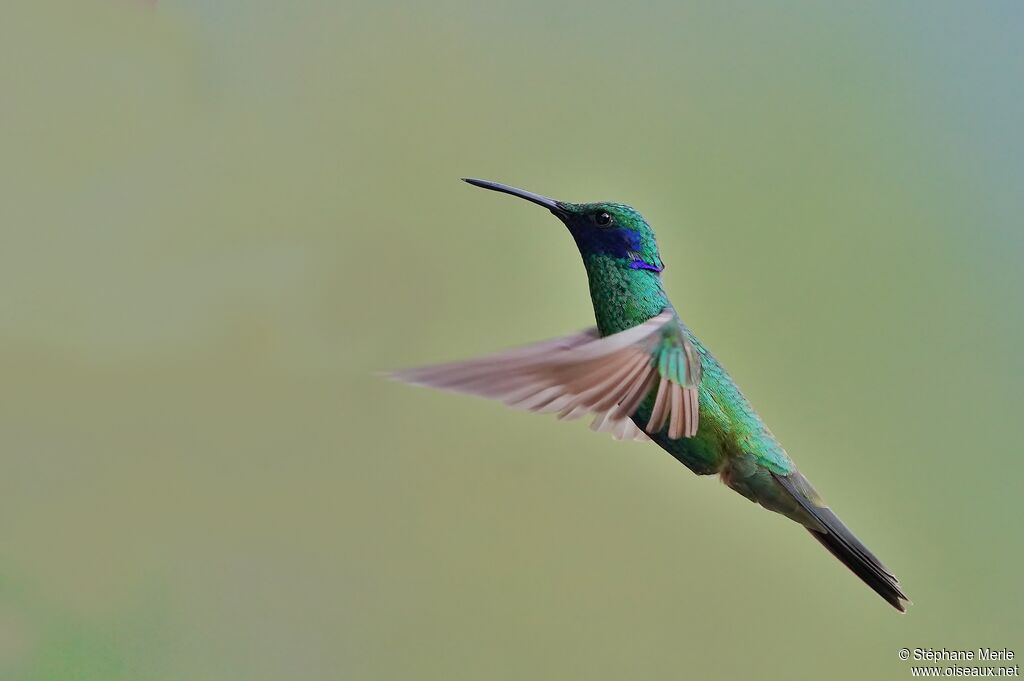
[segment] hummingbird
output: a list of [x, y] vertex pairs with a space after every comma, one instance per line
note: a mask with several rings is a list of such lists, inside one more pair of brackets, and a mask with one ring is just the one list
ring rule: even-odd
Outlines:
[[662, 276], [664, 266], [652, 228], [638, 211], [619, 202], [568, 203], [492, 181], [462, 178], [471, 185], [521, 198], [547, 209], [565, 225], [578, 247], [588, 279], [596, 326], [582, 332], [470, 360], [396, 371], [391, 377], [404, 382], [499, 400], [514, 408], [557, 415], [562, 420], [594, 415], [592, 428], [622, 440], [652, 441], [697, 475], [718, 475], [725, 485], [751, 501], [795, 521], [896, 610], [904, 612], [909, 601], [895, 575], [848, 529], [801, 473], [723, 367], [681, 319], [665, 291]]

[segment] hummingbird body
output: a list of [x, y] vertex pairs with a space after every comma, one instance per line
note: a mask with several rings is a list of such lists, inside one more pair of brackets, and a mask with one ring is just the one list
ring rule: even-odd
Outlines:
[[796, 521], [891, 605], [902, 612], [908, 600], [895, 577], [840, 521], [797, 468], [726, 371], [681, 320], [663, 288], [661, 273], [664, 268], [651, 227], [636, 210], [618, 203], [576, 204], [561, 202], [496, 183], [467, 179], [470, 184], [524, 198], [547, 208], [567, 226], [581, 254], [587, 274], [597, 326], [594, 330], [476, 360], [397, 372], [394, 377], [408, 382], [500, 399], [514, 407], [558, 413], [560, 418], [573, 418], [587, 412], [597, 413], [593, 428], [612, 431], [618, 439], [651, 439], [697, 475], [719, 475], [725, 484], [748, 499]]
[[[702, 375], [699, 391], [699, 429], [693, 438], [671, 439], [661, 433], [650, 434], [651, 439], [697, 475], [719, 474], [728, 486], [749, 499], [802, 522], [806, 515], [799, 505], [781, 502], [776, 491], [777, 484], [768, 473], [791, 474], [795, 466], [726, 371], [677, 315], [675, 323], [700, 356]], [[608, 336], [639, 325], [667, 309], [674, 310], [664, 290], [660, 272], [644, 269], [624, 267], [616, 259], [605, 256], [585, 256], [584, 260], [598, 330], [602, 336]], [[640, 429], [650, 418], [656, 396], [651, 392], [631, 417]]]

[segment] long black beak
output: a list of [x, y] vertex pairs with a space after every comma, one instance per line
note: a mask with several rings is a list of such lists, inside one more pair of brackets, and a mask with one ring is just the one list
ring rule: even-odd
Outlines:
[[527, 191], [495, 182], [472, 178], [461, 178], [466, 182], [472, 185], [483, 188], [512, 195], [526, 200], [549, 209], [553, 213], [560, 216], [566, 212], [558, 201]]

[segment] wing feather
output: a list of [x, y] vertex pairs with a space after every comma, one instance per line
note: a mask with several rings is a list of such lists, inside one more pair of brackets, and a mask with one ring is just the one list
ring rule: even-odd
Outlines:
[[686, 415], [687, 425], [684, 434], [685, 437], [693, 437], [697, 434], [699, 423], [699, 390], [695, 387], [687, 387], [684, 391], [686, 399]]
[[683, 433], [683, 422], [684, 410], [682, 404], [682, 388], [678, 383], [672, 382], [670, 385], [671, 407], [668, 436], [671, 439], [679, 439]]
[[658, 390], [652, 412], [651, 416], [646, 427], [647, 433], [655, 433], [660, 431], [664, 427], [668, 414], [668, 408], [669, 398], [668, 394], [669, 382], [665, 375], [661, 374]]
[[[515, 408], [540, 412], [557, 413], [559, 419], [573, 419], [590, 412], [596, 415], [591, 428], [609, 432], [617, 439], [649, 439], [646, 433], [658, 433], [669, 423], [668, 437], [675, 439], [695, 436], [697, 428], [697, 403], [695, 386], [700, 376], [699, 357], [677, 323], [673, 310], [667, 310], [649, 321], [617, 334], [601, 338], [593, 328], [580, 333], [471, 360], [404, 370], [393, 373], [391, 377], [405, 382], [495, 399]], [[656, 386], [657, 390], [652, 414], [643, 430], [632, 422], [631, 417]]]
[[637, 379], [631, 387], [629, 392], [619, 405], [618, 411], [619, 415], [625, 419], [634, 413], [643, 399], [647, 397], [658, 381], [658, 376], [651, 366], [647, 371], [643, 372]]

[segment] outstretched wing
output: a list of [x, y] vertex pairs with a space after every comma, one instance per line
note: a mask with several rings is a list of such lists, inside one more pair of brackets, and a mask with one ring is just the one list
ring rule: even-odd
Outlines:
[[617, 439], [649, 439], [629, 418], [649, 394], [657, 390], [652, 413], [644, 430], [652, 434], [667, 428], [667, 438], [694, 437], [698, 426], [698, 392], [701, 368], [699, 355], [683, 333], [672, 311], [668, 310], [649, 321], [619, 333], [602, 338], [592, 329], [576, 334], [472, 360], [397, 371], [391, 377], [405, 382], [501, 400], [510, 406], [531, 411], [557, 413], [559, 418], [576, 418], [587, 413], [597, 414], [592, 426], [596, 430], [612, 432]]

